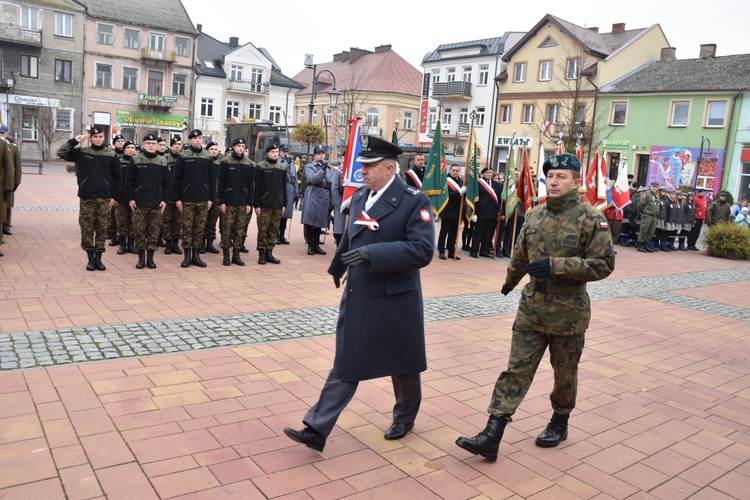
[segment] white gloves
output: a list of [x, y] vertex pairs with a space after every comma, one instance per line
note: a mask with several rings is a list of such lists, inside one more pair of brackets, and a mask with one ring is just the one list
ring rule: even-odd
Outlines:
[[473, 215], [471, 219], [472, 222], [477, 222], [478, 219], [477, 215]]
[[459, 190], [459, 192], [461, 195], [465, 194], [466, 190], [467, 190], [466, 186], [462, 186]]

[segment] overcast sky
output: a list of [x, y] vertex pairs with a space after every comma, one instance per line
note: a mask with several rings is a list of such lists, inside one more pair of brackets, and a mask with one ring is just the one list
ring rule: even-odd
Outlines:
[[194, 24], [202, 24], [204, 33], [224, 42], [231, 36], [239, 37], [241, 45], [248, 42], [267, 49], [286, 75], [292, 77], [304, 68], [304, 54], [313, 54], [315, 63], [330, 62], [334, 54], [353, 47], [370, 50], [379, 45], [391, 44], [394, 51], [422, 72], [421, 61], [425, 54], [443, 44], [501, 36], [504, 31], [528, 31], [547, 13], [584, 27], [598, 26], [601, 32], [609, 32], [613, 23], [625, 22], [627, 29], [647, 27], [659, 23], [672, 47], [676, 47], [678, 59], [697, 58], [700, 44], [716, 43], [718, 56], [750, 52], [747, 1], [729, 0], [698, 1], [694, 0], [671, 1], [633, 0], [626, 2], [607, 2], [588, 0], [569, 2], [538, 0], [529, 4], [522, 2], [492, 2], [488, 0], [462, 0], [451, 2], [395, 0], [365, 1], [341, 1], [287, 0], [274, 3], [240, 0], [182, 0]]

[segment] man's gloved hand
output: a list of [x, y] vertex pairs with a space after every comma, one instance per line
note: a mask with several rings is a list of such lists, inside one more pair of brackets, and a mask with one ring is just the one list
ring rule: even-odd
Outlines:
[[10, 197], [10, 196], [13, 191], [7, 189], [3, 191], [3, 197], [5, 201], [8, 201]]
[[478, 218], [478, 216], [477, 215], [473, 215], [471, 219], [472, 222], [477, 222]]
[[459, 189], [459, 193], [462, 195], [466, 193], [467, 189], [467, 187], [465, 186], [463, 186]]
[[513, 290], [507, 285], [503, 285], [501, 292], [504, 296], [506, 296]]
[[543, 278], [547, 277], [551, 275], [551, 264], [549, 258], [540, 259], [530, 263], [525, 267], [525, 271], [531, 276], [537, 278]]
[[333, 281], [335, 286], [337, 289], [340, 288], [340, 277], [335, 275], [333, 277]]
[[363, 264], [368, 263], [370, 260], [369, 250], [367, 246], [365, 246], [352, 250], [346, 252], [341, 255], [341, 263], [347, 266], [352, 267]]

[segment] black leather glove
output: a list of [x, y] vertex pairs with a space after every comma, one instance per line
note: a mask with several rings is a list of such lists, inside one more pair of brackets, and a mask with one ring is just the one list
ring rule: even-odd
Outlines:
[[346, 252], [341, 255], [341, 263], [347, 266], [352, 267], [363, 264], [368, 263], [370, 260], [369, 250], [367, 246], [365, 246], [352, 250]]
[[333, 277], [333, 281], [335, 286], [337, 289], [340, 288], [340, 277], [334, 275]]
[[530, 263], [525, 267], [525, 271], [531, 276], [537, 278], [543, 278], [547, 277], [551, 275], [551, 264], [549, 258], [540, 259]]
[[7, 189], [3, 191], [3, 197], [5, 201], [8, 201], [10, 197], [10, 196], [13, 191]]
[[512, 291], [512, 287], [511, 289], [508, 285], [503, 285], [501, 292], [504, 296], [507, 296], [510, 291]]

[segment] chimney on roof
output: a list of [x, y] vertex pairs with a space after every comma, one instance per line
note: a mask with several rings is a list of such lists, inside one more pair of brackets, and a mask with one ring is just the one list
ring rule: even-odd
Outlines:
[[229, 40], [229, 46], [233, 48], [235, 48], [239, 46], [239, 38], [237, 37], [230, 37]]
[[202, 33], [202, 24], [197, 24], [197, 29], [198, 33]]
[[676, 61], [676, 48], [672, 47], [665, 47], [661, 49], [660, 62], [672, 62]]
[[716, 59], [716, 44], [701, 44], [700, 46], [699, 59], [701, 60]]
[[624, 32], [625, 30], [625, 23], [614, 23], [612, 26], [612, 33], [617, 33]]
[[387, 45], [383, 45], [376, 47], [375, 48], [374, 52], [377, 53], [381, 53], [391, 51], [392, 45], [388, 44]]
[[357, 48], [351, 48], [350, 51], [349, 63], [351, 64], [355, 62], [358, 58], [362, 56], [362, 55], [371, 54], [372, 52], [365, 50]]
[[599, 32], [599, 28], [597, 27], [589, 27], [591, 28], [587, 28], [591, 31], [597, 33]]
[[341, 62], [345, 62], [349, 59], [349, 55], [350, 55], [349, 51], [343, 51], [339, 54], [340, 56], [340, 60]]

